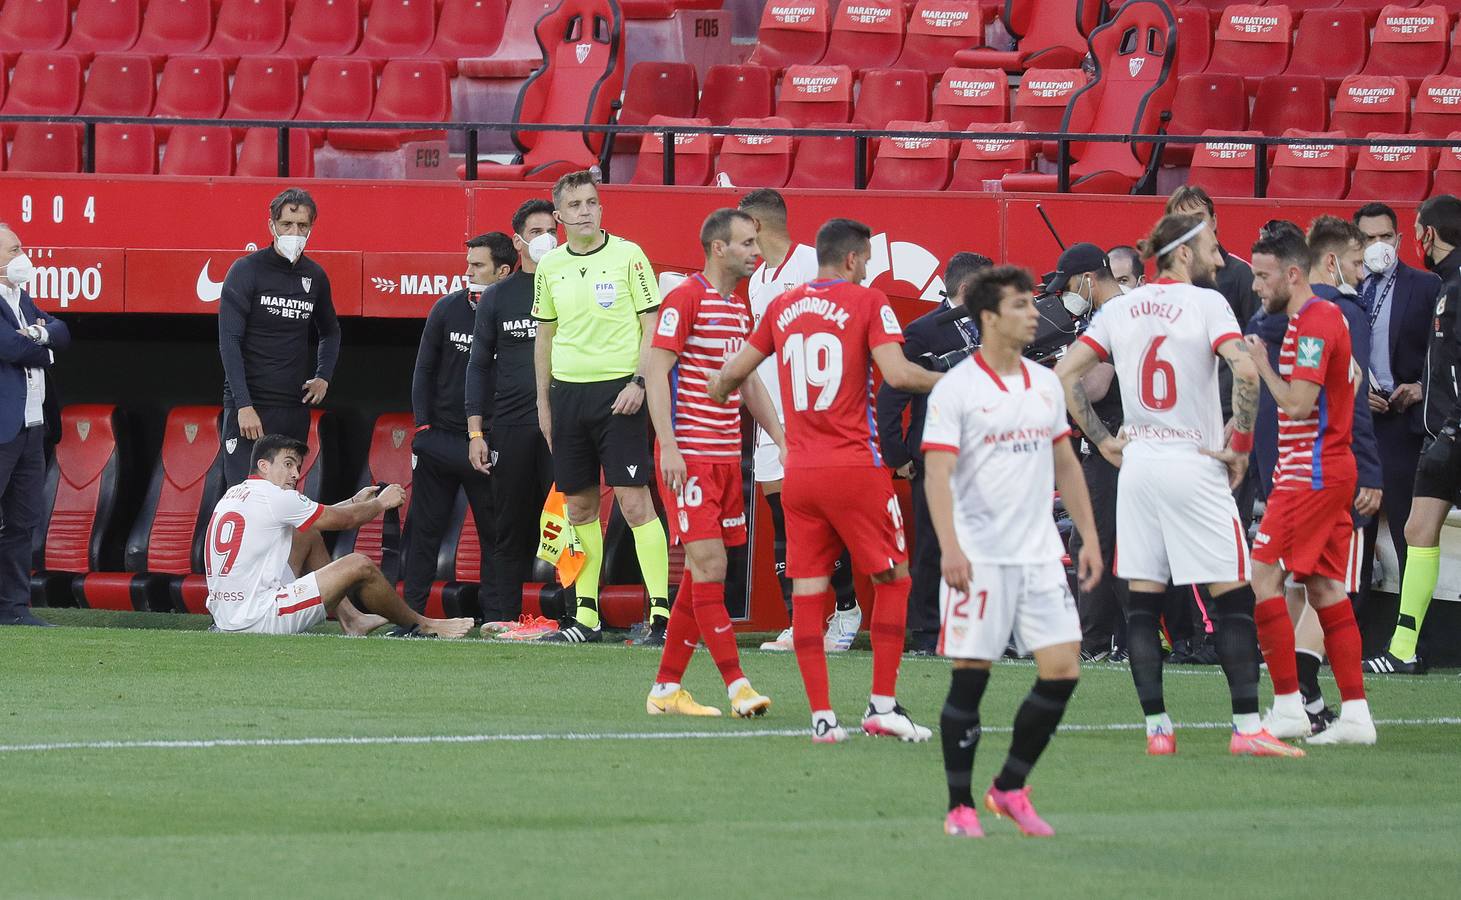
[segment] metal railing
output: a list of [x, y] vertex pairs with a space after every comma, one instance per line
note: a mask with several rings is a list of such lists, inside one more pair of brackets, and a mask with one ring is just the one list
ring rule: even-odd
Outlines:
[[[479, 131], [570, 132], [606, 135], [609, 148], [615, 135], [659, 135], [663, 143], [663, 184], [675, 185], [675, 136], [680, 135], [796, 137], [851, 137], [854, 141], [854, 188], [861, 191], [867, 187], [869, 142], [875, 139], [894, 138], [1040, 142], [1057, 144], [1057, 191], [1064, 193], [1070, 189], [1071, 143], [1117, 143], [1154, 145], [1154, 154], [1167, 145], [1197, 145], [1217, 143], [1264, 148], [1287, 145], [1351, 147], [1408, 147], [1445, 149], [1459, 145], [1454, 140], [1434, 138], [1396, 139], [1260, 136], [1238, 134], [1186, 135], [1084, 134], [1053, 132], [892, 130], [851, 128], [750, 128], [729, 126], [536, 124], [458, 122], [309, 121], [289, 120], [32, 115], [0, 115], [0, 124], [29, 123], [81, 125], [83, 130], [82, 172], [95, 172], [96, 126], [105, 124], [126, 125], [208, 126], [238, 128], [271, 128], [277, 131], [278, 176], [290, 177], [290, 133], [294, 129], [465, 132], [465, 180], [480, 180]], [[1269, 169], [1267, 152], [1254, 152], [1254, 198], [1265, 196]], [[609, 154], [603, 154], [606, 179]]]

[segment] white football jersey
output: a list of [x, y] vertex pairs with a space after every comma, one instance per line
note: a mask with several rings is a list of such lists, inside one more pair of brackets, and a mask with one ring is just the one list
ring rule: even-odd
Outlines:
[[224, 630], [243, 629], [274, 611], [273, 598], [276, 592], [295, 577], [288, 565], [294, 531], [310, 527], [321, 514], [324, 506], [294, 491], [281, 488], [261, 477], [253, 476], [228, 490], [215, 508], [206, 533], [205, 568], [209, 591], [206, 604], [216, 623]]
[[1046, 368], [1022, 359], [1022, 374], [999, 376], [977, 353], [957, 365], [938, 381], [929, 397], [922, 441], [923, 452], [941, 450], [958, 454], [951, 480], [955, 526], [960, 545], [969, 559], [984, 563], [1025, 564], [1059, 560], [1064, 551], [1053, 517], [1054, 472], [1053, 445], [1070, 435], [1063, 389], [1058, 377]]
[[1080, 339], [1094, 350], [1103, 361], [1111, 361], [1116, 369], [1122, 397], [1125, 433], [1131, 440], [1124, 455], [1137, 458], [1189, 453], [1199, 449], [1220, 450], [1223, 444], [1223, 424], [1219, 392], [1217, 348], [1230, 339], [1241, 339], [1241, 330], [1226, 299], [1218, 292], [1185, 283], [1162, 281], [1148, 283], [1103, 304]]
[[[764, 262], [749, 278], [748, 293], [754, 324], [758, 323], [773, 300], [786, 291], [817, 278], [818, 266], [815, 248], [804, 244], [799, 244], [794, 247], [779, 267], [772, 269]], [[784, 422], [775, 355], [766, 358], [757, 368], [757, 374], [770, 395], [780, 421]], [[773, 443], [764, 430], [758, 429], [758, 443], [764, 445]]]

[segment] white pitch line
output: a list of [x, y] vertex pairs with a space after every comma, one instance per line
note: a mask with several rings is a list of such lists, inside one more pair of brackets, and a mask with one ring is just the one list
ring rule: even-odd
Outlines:
[[[768, 737], [807, 737], [808, 729], [794, 729], [760, 729], [737, 731], [540, 733], [506, 734], [387, 736], [363, 736], [240, 739], [176, 740], [86, 741], [0, 745], [0, 753], [50, 752], [77, 750], [265, 748], [311, 746], [354, 746], [547, 742], [551, 741], [664, 740], [737, 739]], [[1062, 724], [1058, 730], [1073, 733], [1096, 733], [1138, 731], [1145, 727], [1138, 723], [1106, 723], [1102, 724]], [[1376, 720], [1379, 726], [1461, 726], [1461, 717], [1437, 717], [1433, 718]], [[1178, 729], [1215, 730], [1232, 728], [1231, 722], [1210, 722], [1190, 723], [1176, 722]], [[1013, 729], [1003, 726], [983, 728], [984, 733], [1008, 733]]]

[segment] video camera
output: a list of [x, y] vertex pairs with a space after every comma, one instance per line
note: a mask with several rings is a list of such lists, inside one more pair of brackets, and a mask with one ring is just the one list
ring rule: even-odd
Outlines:
[[[1085, 327], [1087, 318], [1073, 316], [1064, 305], [1059, 294], [1042, 292], [1034, 300], [1040, 315], [1040, 321], [1035, 338], [1024, 351], [1024, 357], [1043, 365], [1052, 365], [1079, 336]], [[924, 367], [939, 372], [947, 371], [972, 354], [979, 346], [970, 340], [967, 329], [960, 328], [965, 337], [966, 347], [942, 354], [925, 353], [919, 361]], [[959, 303], [938, 316], [935, 320], [940, 324], [968, 321], [967, 309]]]

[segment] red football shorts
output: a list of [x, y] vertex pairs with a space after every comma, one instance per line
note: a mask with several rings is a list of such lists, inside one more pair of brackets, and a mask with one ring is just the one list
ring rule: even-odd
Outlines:
[[669, 518], [671, 540], [682, 544], [702, 540], [720, 540], [727, 546], [738, 546], [747, 543], [747, 530], [741, 466], [738, 460], [713, 463], [686, 456], [687, 478], [679, 493], [671, 491], [661, 476], [659, 480], [661, 497]]
[[1317, 575], [1345, 583], [1349, 583], [1354, 529], [1349, 512], [1355, 492], [1354, 483], [1347, 483], [1318, 490], [1277, 490], [1270, 495], [1252, 552], [1253, 560], [1279, 566], [1299, 579]]
[[783, 481], [782, 498], [787, 534], [787, 577], [794, 578], [829, 577], [844, 548], [850, 553], [855, 571], [868, 576], [888, 570], [907, 559], [907, 547], [901, 512], [888, 469], [868, 466], [788, 468]]

